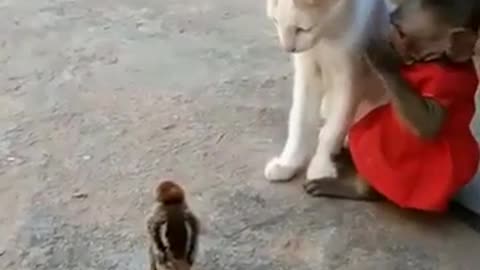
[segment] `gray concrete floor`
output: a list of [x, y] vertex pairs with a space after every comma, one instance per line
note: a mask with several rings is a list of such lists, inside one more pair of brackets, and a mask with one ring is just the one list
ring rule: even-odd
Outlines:
[[287, 57], [280, 52], [272, 27], [264, 15], [264, 2], [255, 0], [230, 1], [218, 0], [82, 0], [0, 0], [0, 269], [11, 270], [37, 269], [124, 270], [146, 269], [144, 217], [151, 204], [151, 188], [163, 177], [173, 177], [187, 187], [191, 204], [205, 224], [207, 232], [202, 239], [198, 269], [283, 269], [388, 270], [421, 269], [444, 270], [478, 269], [480, 237], [462, 223], [446, 217], [430, 217], [399, 211], [385, 204], [372, 204], [309, 198], [303, 194], [300, 180], [285, 185], [271, 185], [262, 178], [263, 163], [280, 150], [285, 136], [286, 117], [290, 98], [291, 70]]

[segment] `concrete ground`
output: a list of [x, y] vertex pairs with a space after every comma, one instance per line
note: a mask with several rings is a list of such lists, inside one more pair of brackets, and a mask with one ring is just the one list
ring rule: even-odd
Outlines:
[[307, 198], [301, 188], [301, 180], [281, 185], [268, 184], [262, 177], [264, 162], [280, 150], [285, 137], [287, 112], [290, 99], [291, 69], [286, 56], [280, 52], [271, 24], [264, 16], [264, 2], [256, 0], [229, 1], [219, 0], [82, 0], [0, 0], [0, 269], [9, 270], [39, 269], [105, 270], [110, 269], [129, 270], [146, 269], [144, 217], [151, 204], [151, 190], [161, 178], [173, 177], [187, 187], [191, 204], [206, 226], [206, 233], [202, 240], [197, 269], [394, 270], [468, 270], [479, 269], [480, 236], [461, 222], [445, 217], [430, 217], [399, 211], [385, 204], [372, 204]]

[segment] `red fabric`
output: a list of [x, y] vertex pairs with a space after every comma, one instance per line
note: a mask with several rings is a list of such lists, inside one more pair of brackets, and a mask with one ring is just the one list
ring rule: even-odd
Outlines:
[[355, 164], [360, 174], [379, 192], [393, 202], [402, 207], [430, 211], [441, 212], [446, 210], [450, 199], [466, 184], [471, 180], [477, 170], [479, 162], [479, 147], [469, 128], [475, 109], [474, 97], [477, 88], [478, 80], [473, 64], [450, 65], [446, 66], [436, 63], [423, 63], [405, 67], [402, 71], [404, 76], [422, 96], [434, 99], [447, 109], [448, 115], [441, 132], [436, 138], [428, 140], [422, 139], [413, 134], [398, 118], [389, 103], [374, 110], [354, 124], [349, 133], [349, 147]]

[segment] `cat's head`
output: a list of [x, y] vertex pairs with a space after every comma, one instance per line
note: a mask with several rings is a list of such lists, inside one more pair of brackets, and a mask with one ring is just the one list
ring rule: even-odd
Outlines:
[[304, 52], [310, 49], [316, 45], [330, 19], [336, 12], [335, 8], [343, 2], [342, 0], [267, 0], [267, 14], [274, 22], [277, 30], [281, 45], [285, 51], [292, 53]]

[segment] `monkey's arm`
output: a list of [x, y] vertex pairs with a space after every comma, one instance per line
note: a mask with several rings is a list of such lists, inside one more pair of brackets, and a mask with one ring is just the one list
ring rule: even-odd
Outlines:
[[392, 105], [400, 118], [414, 133], [421, 137], [426, 139], [435, 137], [441, 129], [447, 114], [446, 109], [433, 99], [423, 97], [413, 90], [408, 82], [403, 78], [399, 72], [387, 72], [379, 72], [392, 99]]
[[441, 128], [446, 116], [446, 109], [432, 99], [421, 97], [402, 76], [401, 71], [402, 59], [394, 49], [386, 41], [372, 41], [366, 48], [367, 60], [380, 77], [392, 99], [392, 104], [399, 117], [414, 133], [423, 138], [431, 138], [436, 136]]

